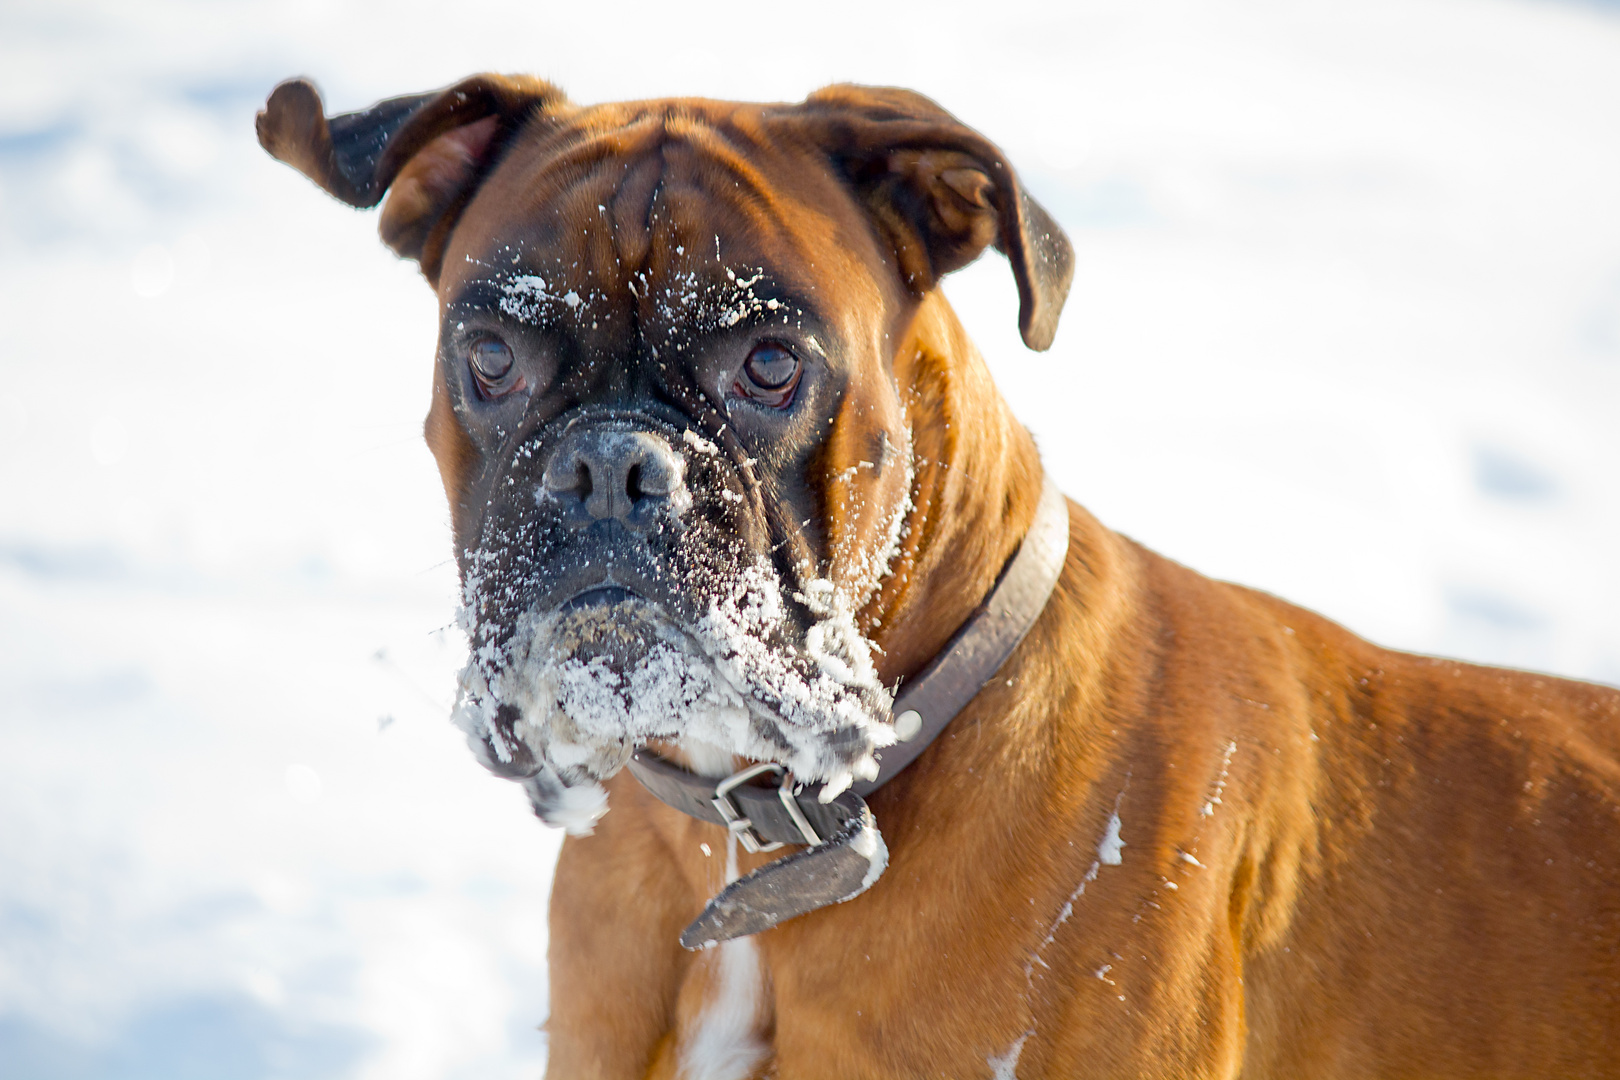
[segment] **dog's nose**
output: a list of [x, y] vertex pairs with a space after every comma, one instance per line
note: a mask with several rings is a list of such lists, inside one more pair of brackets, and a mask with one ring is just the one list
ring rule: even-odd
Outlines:
[[664, 438], [653, 432], [587, 428], [566, 433], [542, 475], [543, 494], [562, 504], [571, 524], [580, 528], [595, 521], [615, 519], [640, 532], [649, 529], [663, 511], [679, 517], [692, 503], [684, 483], [684, 463]]

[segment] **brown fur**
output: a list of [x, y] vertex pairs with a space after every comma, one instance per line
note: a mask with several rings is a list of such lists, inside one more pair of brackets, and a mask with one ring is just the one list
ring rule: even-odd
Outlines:
[[[1019, 1077], [1556, 1078], [1620, 1075], [1620, 694], [1610, 688], [1387, 651], [1268, 595], [1206, 579], [1117, 535], [1071, 504], [1068, 560], [1055, 594], [1019, 651], [916, 763], [870, 799], [892, 859], [871, 892], [758, 935], [767, 989], [757, 1026], [772, 1048], [758, 1075], [788, 1078], [992, 1075], [993, 1060], [1013, 1061]], [[887, 509], [912, 499], [901, 553], [860, 612], [888, 682], [919, 670], [981, 599], [1032, 518], [1042, 479], [1038, 455], [934, 284], [992, 242], [1020, 261], [1015, 190], [995, 149], [899, 92], [834, 87], [795, 111], [688, 100], [578, 109], [537, 83], [534, 114], [491, 168], [474, 141], [446, 144], [439, 119], [386, 227], [444, 248], [425, 268], [445, 298], [503, 243], [557, 237], [627, 307], [631, 280], [670, 280], [687, 249], [723, 238], [728, 259], [767, 266], [815, 295], [859, 359], [811, 468], [815, 519], [787, 541], [824, 553], [842, 581], [862, 581]], [[676, 935], [723, 883], [724, 832], [669, 810], [620, 773], [595, 836], [565, 841], [551, 901], [551, 1077], [573, 1079], [677, 1076], [682, 1041], [713, 992], [715, 954], [683, 953]], [[464, 544], [476, 513], [464, 497], [476, 456], [439, 379], [427, 430]], [[903, 132], [828, 109], [848, 102], [910, 114]], [[909, 492], [884, 443], [909, 427], [916, 468]], [[1098, 845], [1116, 811], [1122, 823], [1123, 864], [1101, 864]], [[835, 176], [828, 148], [874, 161], [869, 171]], [[625, 321], [602, 327], [591, 347], [614, 356]], [[642, 296], [637, 313], [645, 326], [660, 317]]]
[[[1620, 1075], [1620, 892], [1620, 778], [1615, 765], [1620, 696], [1607, 688], [1384, 651], [1311, 614], [1259, 593], [1208, 580], [1123, 540], [1074, 507], [1070, 556], [1059, 590], [1025, 646], [932, 749], [871, 801], [893, 856], [883, 883], [858, 901], [785, 924], [759, 938], [774, 995], [774, 1077], [976, 1076], [1027, 1031], [1018, 1076], [1305, 1077], [1578, 1077]], [[622, 777], [596, 837], [566, 842], [552, 907], [553, 1077], [637, 1075], [646, 1051], [621, 1072], [580, 1067], [579, 1048], [602, 1045], [612, 1016], [615, 1045], [657, 1046], [672, 1013], [649, 1014], [634, 1035], [621, 1027], [623, 996], [657, 984], [673, 994], [692, 962], [679, 956], [669, 930], [697, 913], [718, 884], [700, 841], [720, 852], [723, 832], [670, 812]], [[1122, 866], [1103, 868], [1043, 945], [1090, 865], [1116, 799], [1127, 845]], [[627, 943], [619, 967], [599, 965], [590, 951], [601, 938]], [[684, 887], [645, 889], [629, 876], [664, 873]], [[587, 915], [576, 908], [580, 891], [595, 898]]]
[[[783, 1077], [980, 1076], [1022, 1036], [1019, 1077], [1559, 1077], [1620, 1075], [1620, 774], [1615, 771], [1620, 695], [1604, 688], [1387, 652], [1266, 595], [1208, 580], [1133, 545], [1072, 508], [1070, 557], [1057, 594], [1020, 652], [915, 765], [871, 799], [893, 857], [882, 883], [857, 901], [792, 921], [758, 937], [771, 991], [769, 1076]], [[707, 958], [682, 955], [674, 933], [719, 888], [724, 833], [664, 808], [622, 775], [596, 836], [566, 841], [552, 903], [552, 1077], [675, 1076], [678, 1035], [710, 992]], [[928, 292], [888, 357], [916, 440], [911, 532], [896, 570], [864, 613], [888, 680], [919, 669], [978, 602], [1031, 518], [1041, 476], [1034, 451], [942, 297]], [[870, 459], [871, 399], [852, 392], [823, 445], [824, 527], [838, 544], [873, 542], [848, 515], [847, 471]], [[1102, 866], [1063, 922], [1058, 918], [1092, 865], [1116, 799], [1126, 843], [1123, 866]], [[860, 297], [833, 292], [847, 318], [882, 328], [881, 286]], [[786, 200], [814, 200], [803, 188], [756, 162]], [[817, 257], [826, 290], [850, 277]]]

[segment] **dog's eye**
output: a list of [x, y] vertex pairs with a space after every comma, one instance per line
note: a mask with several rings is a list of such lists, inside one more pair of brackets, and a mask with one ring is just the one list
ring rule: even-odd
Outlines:
[[779, 342], [767, 341], [756, 345], [748, 355], [742, 366], [741, 376], [733, 389], [740, 395], [776, 408], [785, 408], [790, 404], [802, 372], [802, 363], [791, 350]]
[[481, 379], [493, 383], [503, 379], [509, 372], [514, 362], [514, 358], [510, 349], [504, 342], [491, 338], [484, 338], [475, 343], [471, 350], [471, 358], [474, 369]]
[[509, 379], [514, 370], [515, 358], [509, 346], [498, 338], [486, 337], [476, 341], [469, 350], [469, 363], [481, 391], [486, 398], [499, 398], [523, 387], [523, 378]]
[[744, 362], [744, 373], [760, 389], [779, 390], [787, 385], [798, 374], [799, 362], [796, 356], [784, 346], [775, 342], [766, 342], [754, 347]]

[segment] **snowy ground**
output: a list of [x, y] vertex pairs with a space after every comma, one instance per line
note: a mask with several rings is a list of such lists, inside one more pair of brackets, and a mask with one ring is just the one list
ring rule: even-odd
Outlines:
[[790, 99], [837, 78], [916, 86], [999, 140], [1076, 242], [1080, 270], [1056, 348], [1036, 357], [1017, 344], [1012, 283], [995, 257], [961, 274], [949, 289], [1064, 486], [1108, 523], [1201, 570], [1277, 591], [1390, 645], [1620, 682], [1620, 97], [1620, 21], [1613, 6], [1501, 0], [1379, 0], [928, 5], [912, 14], [864, 3], [757, 8], [550, 4], [10, 2], [0, 5], [0, 1070], [15, 1080], [533, 1077], [544, 1059], [544, 899], [557, 840], [529, 818], [516, 788], [483, 776], [444, 720], [456, 650], [443, 496], [418, 432], [428, 398], [433, 312], [427, 288], [374, 240], [374, 218], [336, 205], [255, 147], [251, 115], [277, 78], [312, 73], [341, 110], [488, 69], [546, 73], [583, 100], [677, 93]]

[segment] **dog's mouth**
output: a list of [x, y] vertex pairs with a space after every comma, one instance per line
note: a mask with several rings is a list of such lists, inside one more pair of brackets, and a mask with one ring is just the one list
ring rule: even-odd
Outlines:
[[593, 608], [613, 605], [641, 598], [631, 590], [622, 586], [611, 584], [605, 584], [588, 588], [563, 602], [558, 608], [563, 611], [586, 610]]
[[[455, 716], [486, 765], [499, 773], [524, 779], [540, 816], [557, 825], [581, 826], [570, 805], [594, 790], [593, 813], [602, 811], [599, 783], [621, 769], [637, 746], [657, 739], [784, 765], [805, 782], [821, 782], [829, 797], [877, 771], [875, 751], [894, 742], [889, 700], [872, 663], [874, 647], [855, 626], [854, 599], [828, 579], [806, 579], [777, 554], [769, 523], [750, 515], [734, 468], [709, 443], [617, 416], [599, 422], [556, 424], [558, 449], [537, 434], [492, 479], [493, 497], [477, 549], [466, 556], [463, 623], [472, 644]], [[565, 450], [581, 458], [621, 447], [592, 433], [622, 431], [656, 433], [661, 450], [682, 458], [664, 471], [683, 478], [684, 500], [665, 499], [647, 521], [607, 514], [551, 474]]]
[[[763, 558], [734, 576], [726, 592], [709, 598], [707, 611], [695, 619], [676, 619], [665, 606], [622, 586], [598, 584], [547, 610], [522, 615], [504, 648], [475, 651], [465, 671], [457, 718], [490, 768], [527, 778], [536, 809], [547, 821], [582, 831], [573, 804], [622, 767], [636, 747], [654, 739], [699, 744], [750, 759], [781, 762], [803, 780], [823, 782], [834, 795], [856, 779], [876, 774], [874, 751], [893, 742], [888, 696], [872, 669], [871, 649], [829, 582], [815, 582], [795, 598], [817, 615], [807, 629], [798, 626], [770, 564]], [[606, 809], [598, 794], [590, 804], [594, 814]]]
[[628, 589], [614, 584], [589, 589], [571, 598], [558, 607], [560, 647], [569, 651], [572, 661], [588, 667], [600, 665], [623, 678], [643, 662], [653, 646], [647, 601]]

